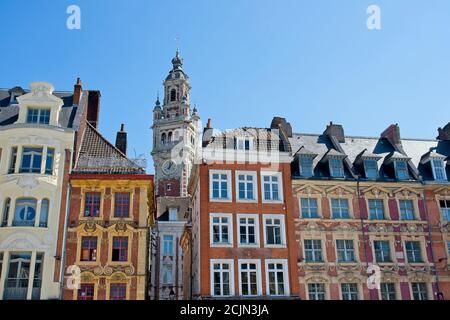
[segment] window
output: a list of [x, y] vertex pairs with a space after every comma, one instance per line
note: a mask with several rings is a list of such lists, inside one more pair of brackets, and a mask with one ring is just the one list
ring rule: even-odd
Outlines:
[[319, 217], [318, 210], [318, 206], [317, 199], [315, 198], [301, 198], [300, 201], [301, 213], [301, 217], [304, 218], [317, 218]]
[[112, 261], [119, 262], [123, 262], [128, 260], [128, 237], [113, 237], [112, 257]]
[[97, 255], [97, 237], [82, 237], [81, 242], [81, 251], [80, 260], [82, 261], [91, 262], [96, 261]]
[[36, 259], [34, 267], [34, 273], [32, 293], [32, 300], [40, 300], [40, 293], [42, 281], [43, 263], [43, 258], [44, 254], [42, 253], [36, 253]]
[[358, 300], [358, 285], [355, 283], [342, 283], [341, 286], [342, 296], [342, 300]]
[[397, 298], [396, 290], [395, 285], [394, 283], [381, 283], [380, 286], [381, 296], [381, 300], [396, 300]]
[[336, 240], [338, 262], [354, 262], [355, 260], [355, 253], [354, 244], [353, 240]]
[[407, 259], [408, 263], [419, 263], [423, 262], [421, 251], [421, 246], [419, 241], [405, 241], [405, 247]]
[[330, 158], [329, 163], [330, 173], [331, 177], [336, 178], [343, 178], [344, 176], [344, 171], [342, 159]]
[[447, 253], [450, 258], [450, 241], [445, 242], [447, 243]]
[[364, 160], [364, 164], [365, 174], [366, 178], [369, 179], [374, 180], [378, 178], [378, 168], [377, 161], [375, 160]]
[[266, 246], [285, 246], [286, 242], [285, 237], [284, 215], [264, 215], [264, 226], [265, 242]]
[[36, 199], [32, 198], [24, 198], [16, 200], [16, 204], [15, 211], [14, 215], [13, 226], [21, 226], [30, 227], [35, 225], [36, 207], [37, 203]]
[[445, 164], [443, 160], [439, 159], [432, 159], [431, 161], [433, 172], [433, 174], [434, 180], [439, 181], [447, 181], [447, 178], [445, 168]]
[[375, 254], [375, 261], [381, 263], [392, 262], [391, 257], [390, 249], [390, 245], [389, 241], [382, 240], [380, 241], [375, 241], [373, 242]]
[[370, 219], [375, 220], [381, 220], [385, 219], [385, 214], [384, 201], [381, 199], [369, 199], [368, 202]]
[[3, 259], [4, 255], [3, 252], [0, 252], [0, 278], [1, 278], [3, 263]]
[[41, 203], [41, 209], [39, 223], [39, 227], [47, 227], [48, 223], [49, 205], [49, 200], [47, 199], [43, 199]]
[[350, 217], [349, 207], [349, 203], [348, 199], [339, 198], [337, 199], [331, 199], [332, 213], [332, 217], [335, 219], [349, 219]]
[[260, 294], [260, 267], [259, 262], [249, 262], [251, 261], [245, 262], [239, 261], [239, 279], [241, 294], [243, 296], [254, 296]]
[[1, 227], [3, 227], [7, 226], [9, 217], [9, 214], [11, 206], [11, 199], [9, 198], [8, 197], [5, 201], [4, 205], [2, 218], [1, 223]]
[[256, 198], [256, 174], [254, 173], [244, 174], [246, 173], [237, 172], [237, 187], [238, 197], [237, 195], [238, 200], [255, 200]]
[[163, 255], [166, 256], [173, 256], [173, 236], [171, 235], [164, 235], [163, 238]]
[[304, 240], [304, 242], [305, 262], [311, 263], [312, 262], [323, 262], [322, 251], [321, 240]]
[[440, 200], [439, 202], [441, 214], [442, 214], [442, 219], [446, 221], [450, 221], [450, 200]]
[[166, 133], [162, 133], [161, 138], [161, 143], [164, 145], [166, 142]]
[[100, 213], [100, 205], [101, 193], [99, 192], [87, 192], [85, 195], [85, 200], [84, 217], [99, 217]]
[[407, 180], [410, 178], [409, 175], [407, 163], [406, 161], [395, 161], [395, 170], [396, 176], [398, 180]]
[[287, 295], [288, 293], [287, 282], [287, 264], [286, 260], [266, 260], [266, 270], [267, 294], [270, 295], [276, 295], [274, 296]]
[[79, 289], [78, 290], [77, 300], [94, 300], [94, 293], [95, 285], [93, 284], [81, 284]]
[[300, 176], [305, 177], [312, 177], [313, 175], [313, 157], [303, 156], [302, 155], [299, 159], [300, 169]]
[[169, 221], [175, 221], [177, 220], [177, 216], [178, 210], [177, 208], [169, 208]]
[[41, 173], [42, 154], [43, 150], [42, 148], [34, 148], [27, 147], [23, 148], [22, 160], [20, 169], [20, 173]]
[[239, 150], [251, 150], [253, 145], [253, 139], [250, 137], [237, 137], [236, 140], [236, 149]]
[[412, 283], [411, 285], [413, 296], [413, 300], [428, 300], [428, 292], [426, 283]]
[[4, 294], [3, 298], [6, 300], [26, 300], [27, 296], [28, 288], [29, 278], [31, 267], [31, 252], [22, 252], [20, 253], [12, 253], [9, 258], [9, 267], [6, 280], [4, 287]]
[[15, 173], [17, 157], [17, 152], [18, 148], [16, 147], [12, 147], [8, 171], [9, 174]]
[[45, 167], [45, 174], [52, 175], [53, 173], [53, 165], [54, 161], [55, 149], [51, 148], [47, 148], [47, 153]]
[[114, 197], [115, 201], [114, 206], [114, 217], [122, 218], [126, 218], [129, 217], [130, 205], [130, 193], [126, 192], [124, 193], [115, 193]]
[[162, 282], [167, 285], [169, 284], [173, 284], [173, 268], [172, 264], [163, 264], [162, 267]]
[[210, 218], [211, 220], [211, 244], [216, 245], [224, 245], [228, 246], [232, 245], [232, 239], [233, 235], [232, 228], [232, 218], [231, 214], [211, 214]]
[[32, 108], [28, 108], [27, 113], [27, 123], [49, 124], [50, 116], [50, 109]]
[[263, 173], [262, 175], [261, 173], [262, 179], [263, 189], [264, 195], [263, 200], [268, 201], [282, 201], [281, 182], [281, 173], [277, 173], [271, 174]]
[[111, 284], [110, 287], [110, 300], [126, 300], [126, 284]]
[[228, 200], [229, 198], [229, 173], [227, 172], [211, 172], [210, 176], [212, 181], [211, 196], [212, 199], [221, 200]]
[[173, 88], [170, 92], [170, 100], [171, 102], [176, 101], [176, 90], [174, 89]]
[[325, 300], [326, 296], [325, 288], [325, 284], [323, 283], [311, 283], [309, 284], [308, 285], [308, 296], [309, 300]]
[[414, 220], [415, 218], [414, 208], [413, 201], [411, 200], [399, 200], [400, 215], [400, 219], [403, 220]]
[[259, 244], [258, 229], [258, 215], [238, 215], [239, 231], [239, 244], [243, 246], [253, 246]]
[[234, 294], [233, 267], [233, 260], [211, 260], [211, 290], [213, 296], [230, 296]]

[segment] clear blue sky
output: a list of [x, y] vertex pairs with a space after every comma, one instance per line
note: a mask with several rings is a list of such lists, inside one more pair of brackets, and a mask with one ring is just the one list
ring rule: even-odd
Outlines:
[[[106, 0], [0, 0], [0, 71], [0, 87], [27, 86], [34, 81], [47, 81], [53, 83], [57, 90], [72, 90], [76, 77], [81, 77], [85, 88], [102, 90], [100, 131], [113, 142], [120, 122], [125, 122], [129, 136], [129, 154], [145, 154], [150, 159], [152, 110], [157, 92], [162, 90], [162, 82], [170, 69], [170, 61], [176, 50], [175, 36], [181, 37], [179, 45], [192, 86], [191, 101], [196, 103], [204, 122], [211, 116], [215, 128], [224, 129], [242, 126], [268, 126], [274, 115], [285, 116], [297, 132], [321, 133], [330, 120], [344, 125], [346, 135], [377, 135], [391, 123], [399, 123], [403, 137], [436, 138], [437, 127], [445, 125], [450, 119], [450, 1], [446, 0], [228, 0], [151, 0], [110, 1]], [[366, 9], [372, 3], [381, 7], [382, 31], [369, 31], [366, 27]], [[82, 13], [81, 30], [67, 30], [66, 25], [66, 8], [71, 4], [79, 5]], [[153, 173], [153, 166], [149, 160], [149, 171]]]

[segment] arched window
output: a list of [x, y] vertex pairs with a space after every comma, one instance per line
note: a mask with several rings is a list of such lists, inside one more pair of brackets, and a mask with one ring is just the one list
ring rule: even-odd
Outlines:
[[10, 209], [11, 199], [9, 198], [8, 197], [5, 201], [2, 218], [1, 223], [1, 227], [3, 227], [7, 226], [9, 214]]
[[170, 92], [170, 101], [176, 101], [177, 97], [177, 94], [175, 89], [172, 89]]
[[47, 227], [48, 223], [49, 204], [49, 200], [47, 199], [43, 199], [41, 205], [41, 209], [39, 223], [39, 227]]
[[161, 143], [164, 144], [166, 143], [166, 133], [162, 133], [161, 138]]
[[172, 132], [169, 132], [168, 135], [168, 142], [171, 142], [172, 140]]
[[36, 213], [36, 207], [37, 201], [33, 198], [22, 198], [16, 200], [16, 204], [13, 223], [13, 226], [34, 226]]

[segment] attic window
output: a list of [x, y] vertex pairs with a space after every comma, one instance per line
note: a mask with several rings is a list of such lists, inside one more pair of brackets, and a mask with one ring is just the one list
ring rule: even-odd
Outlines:
[[445, 168], [445, 164], [443, 160], [439, 159], [431, 159], [431, 163], [433, 174], [434, 180], [439, 181], [445, 181], [447, 180]]
[[50, 109], [36, 108], [28, 108], [27, 113], [27, 123], [49, 124], [50, 116]]
[[169, 208], [169, 221], [176, 221], [177, 219], [177, 208]]
[[396, 160], [394, 163], [395, 167], [395, 171], [396, 177], [398, 180], [409, 180], [410, 178], [408, 170], [407, 162], [403, 160]]
[[378, 161], [370, 159], [372, 160], [364, 160], [364, 163], [365, 175], [367, 179], [371, 179], [374, 180], [378, 178], [378, 167], [377, 162]]
[[313, 157], [307, 156], [300, 156], [299, 160], [300, 172], [300, 176], [305, 177], [312, 177], [313, 175]]
[[237, 137], [236, 140], [236, 149], [239, 150], [251, 150], [253, 146], [253, 139], [250, 137]]
[[330, 158], [329, 161], [329, 168], [331, 177], [336, 178], [343, 178], [344, 176], [344, 171], [342, 159], [334, 158]]

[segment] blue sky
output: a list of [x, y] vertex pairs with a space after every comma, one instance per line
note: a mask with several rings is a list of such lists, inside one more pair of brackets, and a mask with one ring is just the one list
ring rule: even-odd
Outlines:
[[[225, 129], [241, 126], [268, 126], [274, 115], [286, 117], [296, 132], [321, 133], [329, 121], [342, 124], [348, 135], [378, 136], [390, 123], [399, 123], [403, 137], [436, 138], [438, 127], [450, 122], [450, 1], [444, 0], [216, 0], [163, 1], [147, 0], [111, 1], [107, 0], [0, 0], [0, 27], [2, 40], [0, 44], [0, 87], [27, 86], [34, 81], [47, 81], [53, 83], [57, 90], [72, 90], [76, 78], [81, 77], [85, 88], [102, 90], [100, 131], [113, 142], [120, 123], [125, 122], [129, 137], [129, 154], [144, 154], [150, 159], [152, 110], [157, 91], [162, 91], [162, 82], [170, 69], [177, 44], [174, 39], [178, 36], [180, 50], [185, 62], [184, 69], [190, 76], [192, 88], [191, 101], [196, 103], [203, 121], [212, 117], [214, 128]], [[374, 3], [381, 8], [382, 30], [370, 31], [366, 28], [366, 8]], [[67, 30], [66, 25], [66, 7], [76, 3], [81, 9], [81, 30]], [[154, 172], [149, 160], [149, 171]]]

